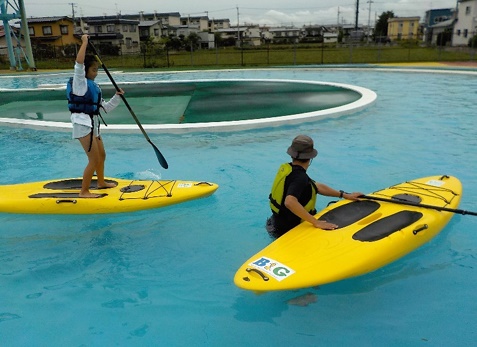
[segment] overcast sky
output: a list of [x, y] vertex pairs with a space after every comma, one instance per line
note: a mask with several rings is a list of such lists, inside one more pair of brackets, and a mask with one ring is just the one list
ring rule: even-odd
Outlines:
[[[231, 25], [236, 25], [238, 19], [240, 24], [281, 25], [293, 25], [298, 27], [311, 24], [334, 24], [338, 22], [346, 24], [355, 24], [356, 0], [228, 0], [191, 0], [187, 1], [167, 0], [128, 0], [71, 0], [62, 2], [53, 0], [24, 0], [27, 17], [59, 16], [72, 16], [73, 8], [76, 17], [85, 16], [124, 14], [136, 14], [142, 11], [146, 13], [156, 13], [178, 12], [183, 16], [198, 16], [208, 14], [209, 18], [221, 19], [226, 18], [230, 19]], [[398, 17], [418, 16], [422, 19], [426, 11], [430, 9], [449, 8], [456, 8], [456, 0], [399, 0], [395, 1], [359, 0], [359, 23], [374, 25], [375, 20], [382, 12], [391, 11]], [[7, 9], [7, 13], [14, 12]]]

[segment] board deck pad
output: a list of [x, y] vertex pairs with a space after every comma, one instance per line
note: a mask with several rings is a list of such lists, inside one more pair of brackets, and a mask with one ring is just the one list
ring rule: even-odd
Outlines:
[[[65, 179], [67, 180], [53, 181], [48, 183], [43, 186], [45, 189], [58, 190], [72, 190], [81, 189], [82, 187], [82, 179]], [[109, 189], [107, 188], [97, 188], [97, 179], [93, 179], [90, 185], [90, 189]], [[118, 182], [117, 181], [106, 179], [105, 181], [108, 183], [115, 183], [117, 186]]]
[[395, 232], [400, 230], [414, 223], [422, 218], [423, 214], [419, 212], [404, 210], [396, 213], [387, 217], [380, 219], [372, 223], [355, 233], [352, 237], [354, 240], [371, 242], [380, 240], [390, 235]]
[[338, 225], [339, 228], [342, 228], [352, 224], [364, 218], [379, 209], [380, 204], [374, 201], [365, 200], [363, 201], [355, 201], [351, 203], [344, 205], [338, 207], [326, 213], [319, 218], [319, 220], [323, 220]]

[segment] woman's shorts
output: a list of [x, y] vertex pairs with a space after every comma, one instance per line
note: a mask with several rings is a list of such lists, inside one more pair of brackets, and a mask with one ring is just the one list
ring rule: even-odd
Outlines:
[[[80, 124], [73, 123], [73, 127], [72, 136], [75, 140], [76, 139], [82, 138], [90, 134], [92, 130], [91, 126], [87, 126]], [[100, 134], [98, 125], [97, 116], [95, 116], [94, 119], [94, 133], [93, 133], [95, 137], [99, 137]]]

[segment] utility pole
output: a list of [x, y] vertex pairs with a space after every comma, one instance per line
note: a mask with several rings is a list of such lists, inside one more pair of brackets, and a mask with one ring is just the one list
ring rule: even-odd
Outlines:
[[[71, 4], [72, 11], [73, 29], [73, 38], [76, 33], [76, 26], [75, 13], [75, 9], [74, 9], [76, 5], [75, 3], [69, 3], [70, 6]], [[78, 49], [75, 41], [74, 47], [75, 45], [75, 57], [77, 54]]]
[[371, 11], [371, 4], [375, 2], [371, 0], [368, 0], [367, 2], [369, 5], [368, 21], [368, 27], [370, 27], [370, 23]]
[[239, 17], [239, 8], [238, 6], [236, 7], [237, 13], [237, 40], [239, 47], [240, 45], [240, 34]]
[[359, 9], [359, 0], [357, 0], [356, 3], [356, 9], [355, 26], [355, 31], [359, 30], [358, 29], [358, 25]]
[[336, 45], [338, 46], [340, 34], [340, 8], [338, 5], [337, 20], [337, 34]]
[[340, 7], [338, 7], [337, 14], [337, 24], [339, 28], [339, 26], [340, 20], [339, 22], [340, 14]]
[[76, 5], [76, 3], [69, 3], [67, 4], [71, 5], [72, 11], [72, 17], [74, 20], [75, 16], [75, 12], [74, 8]]
[[371, 0], [368, 0], [367, 2], [369, 5], [368, 22], [368, 42], [370, 42], [371, 30], [370, 22], [371, 14], [371, 4], [375, 2]]

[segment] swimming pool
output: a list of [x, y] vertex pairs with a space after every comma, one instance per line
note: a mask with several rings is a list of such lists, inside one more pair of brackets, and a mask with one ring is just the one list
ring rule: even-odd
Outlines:
[[[354, 84], [376, 91], [379, 99], [372, 107], [353, 115], [306, 124], [267, 129], [225, 133], [153, 134], [151, 138], [169, 162], [169, 170], [161, 169], [150, 146], [140, 134], [105, 134], [108, 155], [106, 174], [119, 177], [195, 179], [217, 182], [221, 188], [211, 197], [164, 209], [109, 216], [46, 216], [0, 215], [0, 334], [5, 345], [90, 345], [242, 346], [249, 344], [259, 346], [373, 345], [408, 346], [429, 343], [433, 345], [471, 345], [476, 338], [477, 306], [475, 300], [477, 232], [477, 217], [456, 215], [435, 239], [404, 258], [371, 274], [320, 287], [290, 292], [274, 292], [259, 296], [236, 288], [233, 283], [233, 274], [245, 260], [270, 242], [263, 226], [269, 211], [267, 197], [277, 167], [288, 158], [285, 152], [292, 138], [300, 132], [314, 137], [319, 154], [309, 170], [312, 177], [339, 189], [369, 192], [409, 179], [436, 174], [455, 175], [463, 182], [464, 192], [460, 208], [477, 212], [477, 186], [475, 152], [477, 144], [477, 121], [475, 117], [475, 75], [392, 69], [319, 69], [310, 67], [266, 70], [195, 72], [139, 75], [116, 74], [117, 82], [136, 79], [262, 78], [308, 80]], [[2, 184], [75, 176], [83, 171], [84, 155], [69, 133], [0, 127]], [[55, 83], [55, 76], [40, 76], [34, 83]], [[331, 199], [321, 198], [318, 203], [322, 208]]]

